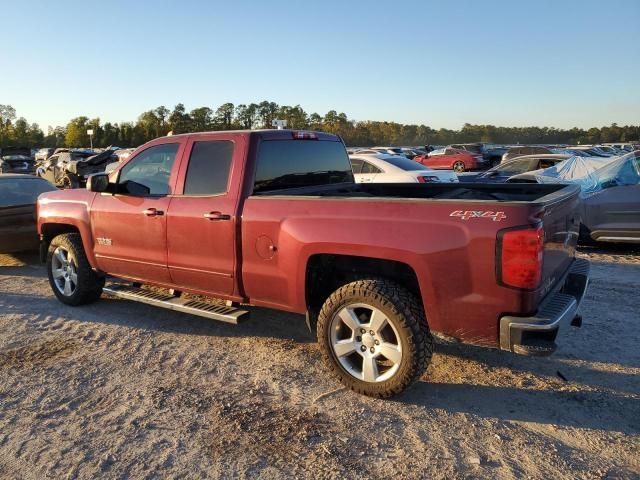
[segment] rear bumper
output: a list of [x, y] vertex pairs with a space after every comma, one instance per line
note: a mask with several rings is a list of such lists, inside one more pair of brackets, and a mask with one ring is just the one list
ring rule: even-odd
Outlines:
[[588, 286], [590, 265], [588, 261], [581, 259], [576, 259], [563, 279], [560, 288], [545, 298], [535, 315], [528, 317], [523, 317], [507, 315], [500, 318], [500, 349], [527, 355], [549, 355], [556, 349], [555, 339], [561, 325], [570, 324], [576, 316], [578, 308], [586, 292]]

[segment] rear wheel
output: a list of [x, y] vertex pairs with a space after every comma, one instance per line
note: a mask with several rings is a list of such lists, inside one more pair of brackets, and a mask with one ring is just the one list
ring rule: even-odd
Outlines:
[[49, 247], [47, 258], [47, 269], [50, 284], [55, 295], [63, 303], [74, 306], [82, 305], [94, 302], [101, 296], [105, 281], [104, 277], [94, 271], [88, 263], [79, 234], [62, 234], [53, 239]]
[[375, 397], [384, 398], [400, 393], [421, 377], [431, 361], [433, 342], [420, 302], [407, 290], [394, 282], [382, 279], [368, 279], [350, 283], [336, 290], [327, 300], [323, 306], [318, 319], [317, 330], [318, 338], [327, 365], [343, 384], [356, 392]]
[[453, 170], [456, 172], [464, 172], [466, 169], [466, 167], [463, 161], [456, 161], [453, 165]]

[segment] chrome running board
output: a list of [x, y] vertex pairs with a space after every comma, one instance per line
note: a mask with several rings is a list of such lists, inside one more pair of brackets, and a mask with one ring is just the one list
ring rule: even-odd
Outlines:
[[250, 312], [233, 307], [205, 302], [194, 299], [189, 299], [152, 291], [133, 286], [118, 284], [111, 284], [103, 288], [104, 292], [118, 297], [124, 299], [131, 300], [163, 308], [199, 316], [228, 323], [237, 324], [249, 318]]

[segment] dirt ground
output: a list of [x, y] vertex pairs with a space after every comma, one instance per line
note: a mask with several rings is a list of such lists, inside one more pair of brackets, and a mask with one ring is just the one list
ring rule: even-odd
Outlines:
[[254, 308], [250, 322], [233, 326], [112, 298], [81, 308], [64, 307], [52, 295], [43, 269], [33, 257], [0, 256], [0, 478], [303, 478], [446, 478], [623, 479], [640, 477], [640, 254], [639, 250], [609, 248], [583, 251], [592, 262], [592, 284], [582, 308], [584, 328], [560, 331], [558, 353], [548, 358], [526, 358], [491, 350], [440, 342], [424, 379], [399, 398], [385, 401], [366, 398], [343, 389], [323, 371], [319, 350], [307, 332], [302, 317]]

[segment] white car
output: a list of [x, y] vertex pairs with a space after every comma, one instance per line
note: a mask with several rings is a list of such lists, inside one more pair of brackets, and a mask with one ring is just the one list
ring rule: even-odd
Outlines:
[[433, 170], [403, 156], [380, 154], [355, 154], [349, 155], [356, 183], [408, 183], [459, 182], [457, 175], [451, 170]]
[[383, 147], [377, 146], [379, 147], [373, 147], [370, 149], [383, 154], [394, 155], [405, 156], [405, 155], [402, 148], [398, 147]]

